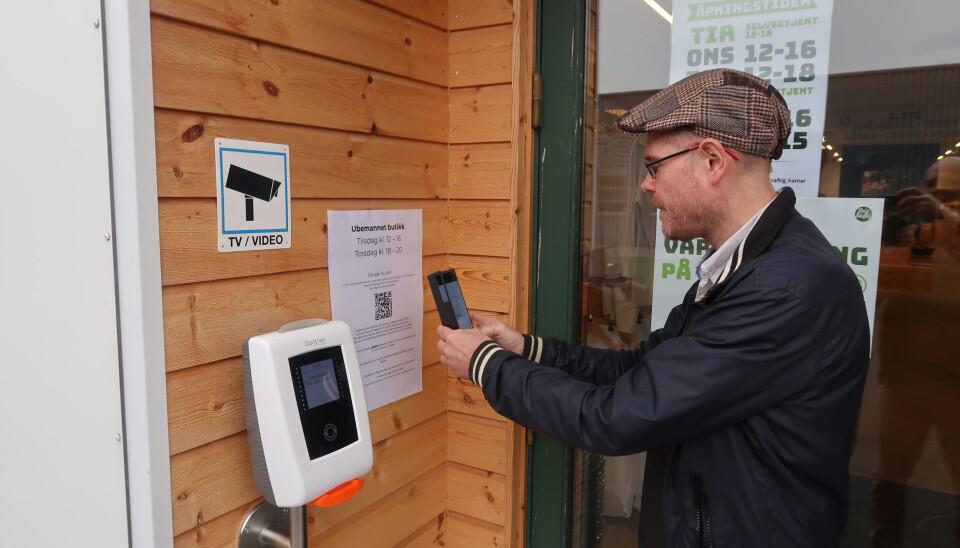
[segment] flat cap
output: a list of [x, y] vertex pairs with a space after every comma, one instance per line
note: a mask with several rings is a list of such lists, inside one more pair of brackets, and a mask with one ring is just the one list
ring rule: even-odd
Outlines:
[[791, 117], [785, 101], [775, 87], [754, 75], [731, 69], [716, 69], [689, 76], [665, 88], [617, 119], [617, 126], [623, 133], [644, 134], [686, 128], [703, 137], [714, 138], [729, 148], [765, 158], [780, 158], [784, 144], [791, 131]]

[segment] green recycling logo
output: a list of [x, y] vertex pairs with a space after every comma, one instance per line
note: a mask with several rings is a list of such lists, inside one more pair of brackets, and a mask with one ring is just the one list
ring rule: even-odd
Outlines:
[[868, 285], [866, 278], [860, 275], [856, 275], [859, 281], [861, 289], [863, 293], [867, 293], [866, 292]]
[[869, 221], [873, 215], [872, 210], [868, 207], [862, 206], [857, 209], [855, 213], [855, 217], [858, 221], [865, 222]]

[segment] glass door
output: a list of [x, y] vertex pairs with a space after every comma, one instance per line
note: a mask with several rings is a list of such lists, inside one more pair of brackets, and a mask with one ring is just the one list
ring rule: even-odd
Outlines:
[[[833, 8], [828, 71], [815, 76], [827, 82], [822, 141], [801, 143], [814, 149], [815, 195], [823, 199], [843, 197], [883, 198], [880, 254], [856, 259], [878, 263], [878, 278], [864, 290], [876, 294], [872, 356], [850, 461], [850, 507], [844, 547], [960, 547], [960, 353], [955, 342], [960, 331], [960, 64], [960, 42], [955, 37], [956, 3], [938, 0], [918, 14], [908, 3], [884, 0], [865, 5], [837, 0]], [[646, 174], [643, 164], [645, 138], [619, 134], [614, 119], [668, 84], [673, 10], [692, 3], [667, 0], [587, 0], [586, 65], [579, 336], [583, 345], [608, 348], [633, 348], [651, 333], [656, 280], [664, 273], [655, 271], [657, 211], [639, 186]], [[611, 457], [575, 451], [573, 546], [604, 548], [635, 546], [645, 454]], [[735, 47], [764, 43], [761, 29], [756, 41], [732, 36]], [[801, 118], [793, 131], [803, 131]]]

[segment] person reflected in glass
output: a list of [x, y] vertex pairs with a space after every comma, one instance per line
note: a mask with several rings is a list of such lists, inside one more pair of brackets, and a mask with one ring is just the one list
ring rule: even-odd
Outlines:
[[[946, 542], [945, 546], [960, 546], [960, 408], [960, 355], [950, 338], [960, 321], [960, 158], [948, 157], [933, 163], [926, 172], [923, 184], [899, 191], [885, 220], [885, 243], [909, 248], [908, 262], [899, 268], [909, 271], [908, 282], [882, 287], [878, 295], [877, 320], [879, 403], [878, 463], [872, 495], [872, 543], [875, 548], [895, 548], [915, 545], [921, 539]], [[917, 487], [952, 495], [952, 501], [938, 511], [938, 516], [927, 516], [909, 531], [906, 527], [909, 487]], [[925, 471], [925, 479], [915, 477], [924, 454], [931, 465]], [[945, 468], [936, 464], [941, 458]]]

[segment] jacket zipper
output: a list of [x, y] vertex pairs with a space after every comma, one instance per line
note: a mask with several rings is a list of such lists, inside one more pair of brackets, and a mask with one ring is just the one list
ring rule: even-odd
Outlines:
[[682, 335], [688, 326], [692, 315], [693, 308], [696, 304], [695, 299], [691, 299], [691, 300], [687, 306], [682, 326], [681, 327], [675, 336], [678, 337]]
[[713, 536], [710, 523], [709, 510], [700, 474], [696, 472], [691, 472], [691, 480], [693, 484], [696, 519], [696, 547], [701, 548], [714, 548]]

